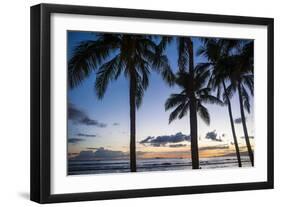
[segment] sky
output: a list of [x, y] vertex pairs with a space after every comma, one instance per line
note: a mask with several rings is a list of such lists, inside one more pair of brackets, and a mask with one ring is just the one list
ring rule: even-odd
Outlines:
[[[82, 156], [80, 152], [93, 151], [90, 156], [95, 156], [100, 158], [123, 158], [128, 156], [130, 136], [129, 101], [129, 84], [127, 79], [122, 75], [115, 81], [110, 82], [103, 100], [97, 99], [94, 89], [94, 85], [96, 75], [93, 71], [90, 76], [84, 80], [82, 84], [73, 89], [68, 89], [68, 154], [70, 158]], [[170, 94], [180, 92], [176, 86], [170, 87], [164, 82], [159, 74], [151, 71], [149, 88], [145, 91], [141, 107], [136, 111], [136, 136], [137, 156], [139, 159], [150, 158], [190, 158], [190, 137], [189, 116], [185, 116], [181, 120], [177, 119], [171, 123], [168, 122], [170, 111], [165, 111], [164, 104]], [[209, 126], [204, 123], [198, 115], [198, 125], [199, 153], [201, 157], [230, 156], [235, 152], [234, 147], [227, 107], [206, 104], [210, 114], [211, 122]], [[74, 48], [82, 41], [96, 39], [96, 32], [68, 31], [68, 46], [67, 50], [68, 54], [68, 60], [72, 57]], [[242, 152], [246, 151], [244, 135], [240, 119], [240, 111], [237, 93], [231, 100], [234, 120], [236, 119], [235, 127], [240, 149]], [[177, 64], [177, 49], [174, 41], [167, 48], [165, 52], [169, 60], [171, 67], [174, 72], [178, 71]], [[252, 145], [254, 138], [253, 103], [251, 103], [251, 115], [246, 112], [248, 131]], [[199, 38], [193, 37], [194, 50], [196, 55], [196, 51], [202, 44]], [[203, 57], [195, 55], [195, 64], [208, 61]]]

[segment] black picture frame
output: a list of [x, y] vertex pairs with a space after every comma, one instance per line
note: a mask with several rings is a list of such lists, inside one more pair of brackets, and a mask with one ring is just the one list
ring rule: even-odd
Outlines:
[[[273, 140], [274, 132], [273, 102], [274, 84], [273, 82], [274, 22], [273, 18], [267, 18], [236, 16], [190, 13], [144, 10], [96, 7], [46, 4], [40, 4], [31, 7], [31, 93], [31, 150], [30, 154], [31, 164], [30, 184], [31, 200], [40, 203], [66, 202], [111, 199], [128, 198], [152, 196], [161, 196], [187, 194], [218, 192], [263, 189], [272, 189], [274, 185], [274, 151]], [[50, 71], [50, 15], [53, 13], [61, 13], [91, 15], [122, 17], [145, 18], [168, 20], [175, 20], [214, 23], [227, 23], [251, 25], [260, 25], [267, 26], [267, 41], [268, 45], [267, 52], [268, 63], [267, 68], [268, 79], [267, 90], [268, 95], [267, 100], [267, 125], [268, 129], [267, 134], [267, 182], [255, 182], [232, 184], [206, 185], [200, 186], [177, 187], [145, 189], [97, 192], [76, 193], [72, 194], [50, 194], [50, 171], [51, 167], [50, 158], [50, 140], [51, 118], [50, 102], [51, 98], [50, 83], [51, 76]]]

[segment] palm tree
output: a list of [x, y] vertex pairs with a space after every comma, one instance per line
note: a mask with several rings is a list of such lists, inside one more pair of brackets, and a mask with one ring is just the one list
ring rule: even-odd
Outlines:
[[208, 85], [217, 93], [217, 97], [220, 98], [221, 96], [221, 91], [223, 91], [224, 102], [227, 104], [232, 133], [233, 138], [235, 147], [238, 165], [240, 167], [242, 167], [239, 148], [236, 134], [235, 129], [230, 98], [226, 92], [227, 87], [226, 82], [229, 78], [229, 72], [228, 63], [226, 59], [230, 54], [233, 49], [238, 45], [239, 45], [239, 41], [235, 40], [226, 39], [208, 38], [209, 39], [203, 38], [203, 45], [198, 51], [197, 55], [202, 55], [208, 59], [208, 62], [200, 64], [202, 68], [210, 68], [212, 72], [210, 80]]
[[197, 122], [197, 107], [195, 95], [194, 74], [194, 52], [193, 43], [191, 37], [178, 37], [176, 39], [178, 51], [178, 61], [179, 71], [189, 71], [189, 80], [188, 84], [190, 84], [189, 89], [190, 96], [189, 94], [190, 102], [189, 106], [190, 108], [190, 126], [191, 146], [192, 168], [195, 169], [199, 169], [199, 158], [198, 143]]
[[231, 62], [229, 68], [231, 68], [231, 75], [230, 73], [231, 85], [227, 89], [227, 93], [231, 95], [236, 91], [238, 91], [239, 102], [240, 108], [241, 118], [246, 144], [249, 156], [252, 166], [254, 166], [254, 157], [249, 138], [246, 122], [245, 114], [244, 109], [250, 114], [250, 102], [249, 91], [252, 96], [254, 95], [254, 79], [253, 70], [254, 72], [253, 63], [253, 53], [254, 49], [253, 45], [253, 41], [247, 41], [246, 43], [242, 44], [241, 48], [238, 48], [238, 53], [229, 58], [228, 62]]
[[193, 42], [191, 37], [178, 37], [174, 38], [170, 37], [162, 37], [162, 40], [159, 45], [160, 45], [162, 50], [165, 49], [166, 45], [172, 41], [174, 39], [176, 40], [178, 56], [178, 64], [179, 70], [180, 72], [184, 72], [188, 71], [189, 81], [189, 97], [190, 101], [189, 105], [190, 115], [189, 113], [190, 125], [191, 146], [192, 168], [195, 169], [199, 169], [199, 160], [198, 145], [197, 122], [197, 111], [198, 111], [195, 94], [194, 67], [194, 53]]
[[68, 69], [69, 81], [70, 87], [74, 87], [80, 84], [93, 70], [97, 70], [95, 86], [98, 99], [102, 99], [106, 91], [109, 82], [117, 79], [122, 72], [129, 82], [130, 121], [130, 166], [131, 172], [136, 172], [136, 108], [140, 107], [144, 93], [149, 84], [149, 75], [152, 69], [153, 70], [161, 74], [163, 78], [167, 83], [172, 84], [174, 76], [170, 68], [167, 57], [163, 54], [161, 49], [153, 40], [153, 36], [143, 35], [111, 34], [99, 34], [96, 40], [92, 40], [81, 42], [75, 49], [73, 57], [69, 60]]
[[[223, 104], [218, 98], [210, 94], [211, 89], [205, 86], [208, 78], [210, 74], [208, 70], [204, 71], [195, 68], [192, 75], [190, 72], [183, 71], [179, 71], [176, 76], [175, 81], [176, 85], [181, 89], [181, 93], [171, 94], [167, 100], [165, 104], [165, 110], [169, 110], [174, 108], [169, 117], [169, 124], [177, 118], [182, 119], [186, 115], [189, 110], [191, 115], [192, 105], [192, 98], [195, 102], [195, 118], [190, 115], [190, 128], [194, 130], [196, 135], [196, 139], [191, 135], [191, 145], [192, 169], [199, 169], [198, 143], [197, 136], [197, 112], [204, 122], [209, 125], [210, 123], [210, 116], [207, 108], [202, 104], [206, 103]], [[194, 154], [198, 156], [194, 157]]]

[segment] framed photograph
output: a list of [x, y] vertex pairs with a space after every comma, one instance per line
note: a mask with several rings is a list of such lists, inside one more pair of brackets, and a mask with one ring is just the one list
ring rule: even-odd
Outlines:
[[41, 4], [31, 7], [31, 200], [41, 203], [46, 203], [173, 195], [273, 188], [273, 26], [273, 19], [267, 18], [218, 15], [110, 8], [45, 4]]

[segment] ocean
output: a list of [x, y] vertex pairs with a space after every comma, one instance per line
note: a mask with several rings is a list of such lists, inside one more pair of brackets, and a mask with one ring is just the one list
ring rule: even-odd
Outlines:
[[[115, 173], [130, 172], [129, 164], [129, 160], [74, 160], [69, 159], [68, 162], [68, 175], [98, 174], [107, 173]], [[143, 159], [137, 160], [137, 172], [154, 171], [182, 170], [192, 169], [192, 168], [190, 159], [163, 159]], [[226, 168], [234, 168], [238, 167], [237, 161], [237, 157], [217, 157], [213, 158], [200, 158], [200, 168], [203, 169]], [[249, 158], [246, 156], [242, 156], [241, 159], [242, 163], [242, 167], [250, 167], [251, 165]]]

